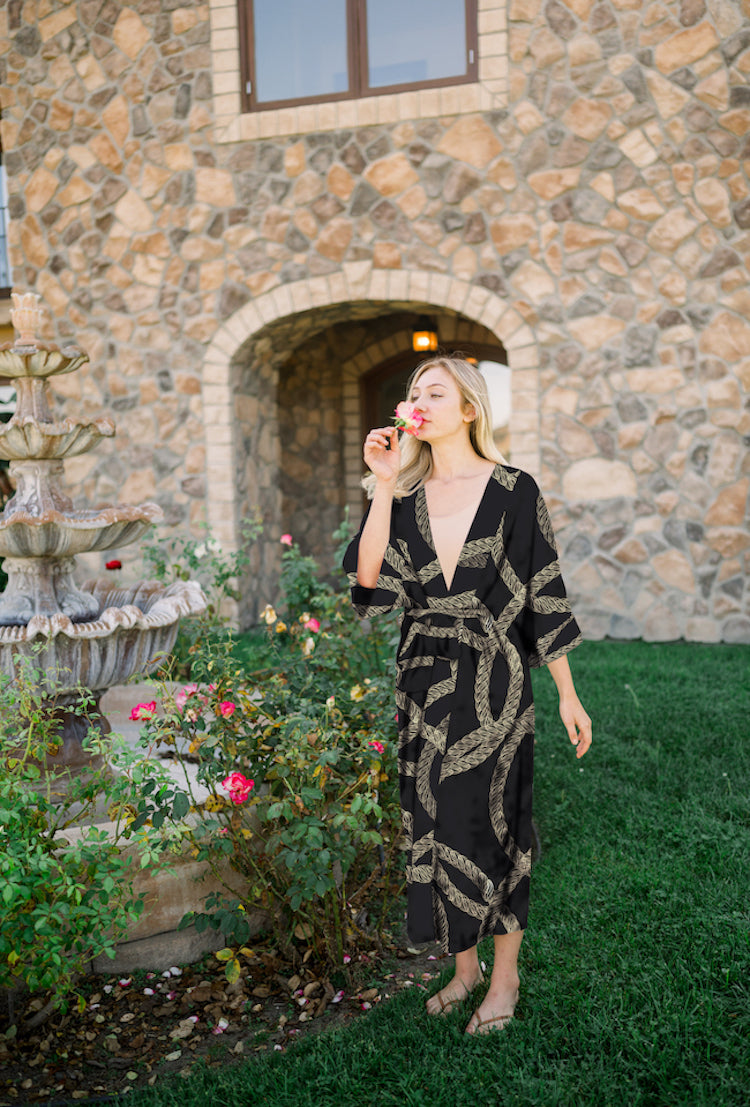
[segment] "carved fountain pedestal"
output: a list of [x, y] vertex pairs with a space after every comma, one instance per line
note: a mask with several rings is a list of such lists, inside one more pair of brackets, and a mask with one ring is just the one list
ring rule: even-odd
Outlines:
[[[0, 457], [8, 460], [17, 490], [0, 515], [0, 557], [9, 582], [0, 597], [0, 671], [15, 679], [25, 659], [40, 673], [39, 684], [57, 721], [61, 746], [46, 768], [58, 773], [62, 789], [66, 773], [94, 763], [81, 742], [92, 725], [105, 735], [110, 727], [98, 709], [100, 696], [110, 687], [124, 683], [134, 675], [152, 673], [174, 644], [180, 618], [201, 612], [206, 602], [198, 582], [178, 582], [167, 587], [155, 582], [139, 582], [123, 588], [107, 578], [75, 583], [75, 555], [131, 545], [164, 516], [158, 504], [77, 509], [62, 488], [63, 459], [90, 452], [102, 438], [115, 435], [114, 423], [105, 417], [92, 423], [53, 419], [48, 400], [48, 379], [75, 370], [88, 361], [87, 355], [73, 345], [58, 347], [36, 337], [42, 315], [36, 294], [15, 295], [11, 318], [18, 333], [15, 343], [0, 346], [0, 378], [14, 383], [17, 396], [17, 410], [7, 425], [0, 426]], [[83, 718], [73, 707], [81, 686], [93, 693], [94, 705]]]

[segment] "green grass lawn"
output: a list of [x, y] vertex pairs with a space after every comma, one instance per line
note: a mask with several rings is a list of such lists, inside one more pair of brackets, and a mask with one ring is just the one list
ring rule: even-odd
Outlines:
[[744, 1107], [750, 1099], [749, 931], [748, 876], [750, 872], [750, 648], [735, 645], [587, 643], [570, 657], [580, 695], [594, 721], [594, 746], [579, 764], [558, 721], [553, 683], [545, 671], [535, 675], [538, 708], [535, 813], [544, 851], [533, 874], [530, 924], [521, 955], [521, 1003], [509, 1030], [473, 1040], [462, 1034], [472, 1005], [444, 1019], [430, 1019], [423, 1011], [424, 996], [409, 989], [344, 1030], [307, 1038], [282, 1055], [264, 1054], [237, 1067], [207, 1069], [127, 1098], [138, 1105], [256, 1104], [296, 1107], [372, 1104], [384, 1107], [474, 1107], [516, 1105], [619, 1107]]

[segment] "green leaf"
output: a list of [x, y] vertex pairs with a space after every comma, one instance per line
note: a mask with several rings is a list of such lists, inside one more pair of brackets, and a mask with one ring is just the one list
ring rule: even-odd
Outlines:
[[190, 809], [190, 799], [186, 792], [178, 792], [174, 799], [172, 807], [172, 818], [177, 819], [182, 819], [187, 815]]

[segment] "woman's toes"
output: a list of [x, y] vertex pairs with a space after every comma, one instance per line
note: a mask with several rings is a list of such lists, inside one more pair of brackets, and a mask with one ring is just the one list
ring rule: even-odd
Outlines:
[[508, 1012], [494, 1015], [481, 1016], [479, 1008], [472, 1016], [466, 1028], [466, 1033], [472, 1035], [477, 1034], [482, 1035], [487, 1034], [494, 1030], [501, 1030], [506, 1028], [513, 1018], [513, 1013]]

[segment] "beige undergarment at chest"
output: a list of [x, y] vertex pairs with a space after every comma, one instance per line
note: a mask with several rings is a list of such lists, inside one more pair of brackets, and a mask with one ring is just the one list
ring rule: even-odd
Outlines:
[[461, 510], [445, 516], [431, 517], [430, 524], [435, 549], [447, 588], [451, 585], [457, 564], [477, 509], [476, 503], [470, 503]]

